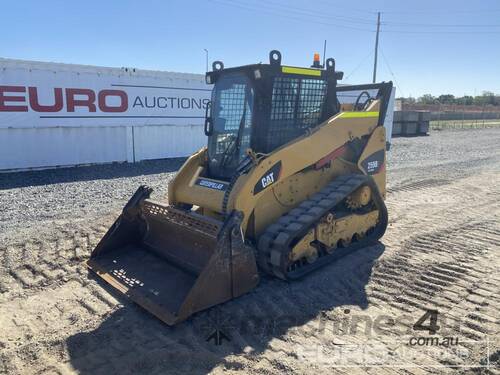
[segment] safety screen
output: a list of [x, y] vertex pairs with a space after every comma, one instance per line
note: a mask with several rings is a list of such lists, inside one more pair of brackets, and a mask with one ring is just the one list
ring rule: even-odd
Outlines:
[[326, 82], [322, 80], [287, 77], [283, 77], [279, 76], [274, 78], [271, 102], [271, 110], [266, 139], [265, 138], [264, 152], [269, 152], [280, 146], [301, 135], [309, 128], [316, 126], [320, 121], [324, 99], [326, 92]]
[[[220, 99], [214, 103], [219, 104], [218, 114], [215, 118], [214, 128], [216, 135], [216, 148], [215, 153], [218, 154], [225, 152], [230, 143], [234, 142], [234, 138], [237, 137], [242, 120], [244, 128], [249, 128], [251, 123], [251, 111], [249, 107], [248, 100], [246, 102], [246, 95], [247, 85], [243, 83], [241, 84], [234, 84], [229, 88], [220, 92]], [[248, 145], [249, 141], [247, 134], [244, 134], [242, 141]]]

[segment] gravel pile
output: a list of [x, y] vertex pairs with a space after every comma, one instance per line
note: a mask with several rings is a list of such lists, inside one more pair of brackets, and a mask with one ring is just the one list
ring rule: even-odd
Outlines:
[[390, 173], [399, 169], [417, 168], [453, 163], [459, 165], [490, 157], [494, 154], [498, 155], [498, 139], [500, 135], [500, 128], [493, 129], [449, 130], [444, 131], [434, 132], [429, 136], [413, 137], [402, 137], [393, 139], [393, 147], [389, 153]]
[[69, 219], [77, 220], [87, 217], [97, 217], [108, 214], [113, 211], [121, 209], [126, 202], [141, 184], [146, 184], [154, 189], [153, 196], [160, 199], [166, 195], [168, 183], [182, 164], [185, 159], [165, 159], [131, 164], [112, 164], [14, 173], [0, 174], [0, 233], [8, 229], [36, 224], [46, 220]]

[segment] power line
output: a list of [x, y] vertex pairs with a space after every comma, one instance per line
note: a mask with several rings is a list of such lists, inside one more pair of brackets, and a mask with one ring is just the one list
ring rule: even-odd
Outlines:
[[[333, 16], [307, 11], [305, 9], [293, 7], [275, 5], [269, 3], [258, 5], [228, 0], [208, 0], [223, 5], [230, 6], [262, 14], [263, 13], [270, 15], [289, 19], [301, 22], [312, 23], [319, 25], [332, 26], [348, 29], [369, 32], [375, 32], [375, 30], [350, 25], [351, 23], [366, 24], [368, 27], [368, 22], [373, 25], [373, 21], [366, 19], [345, 17]], [[439, 34], [500, 34], [500, 30], [418, 30], [403, 30], [391, 28], [393, 26], [401, 26], [405, 23], [381, 22], [381, 25], [387, 26], [380, 32], [395, 34], [428, 34], [432, 35]], [[440, 25], [444, 27], [484, 27], [481, 25], [463, 24], [464, 25], [457, 24], [455, 25]], [[408, 23], [407, 26], [435, 27], [439, 25], [429, 24], [412, 24]], [[331, 19], [339, 19], [336, 23], [320, 21], [316, 18]], [[500, 25], [489, 25], [485, 27], [500, 27]], [[344, 23], [349, 23], [349, 25], [343, 24]]]
[[210, 0], [221, 4], [238, 7], [244, 9], [253, 11], [259, 13], [263, 12], [269, 14], [282, 17], [311, 22], [311, 20], [303, 17], [305, 16], [311, 18], [337, 19], [341, 22], [347, 23], [350, 25], [341, 25], [329, 22], [313, 21], [315, 23], [338, 26], [366, 31], [372, 31], [369, 30], [358, 28], [351, 25], [353, 23], [358, 23], [367, 24], [366, 20], [360, 20], [352, 19], [336, 16], [329, 16], [322, 14], [311, 12], [305, 12], [293, 9], [289, 9], [289, 6], [284, 7], [267, 3], [263, 5], [255, 5], [255, 3], [249, 3], [226, 0]]
[[319, 0], [315, 0], [314, 3], [321, 3], [329, 6], [333, 6], [336, 8], [340, 8], [347, 9], [354, 12], [368, 14], [372, 15], [376, 15], [378, 11], [366, 10], [367, 9], [354, 8], [350, 6], [344, 6], [336, 4], [332, 4], [332, 2], [331, 1]]
[[394, 82], [401, 92], [401, 93], [403, 97], [405, 96], [403, 92], [403, 90], [397, 81], [397, 80], [394, 73], [393, 72], [384, 53], [382, 49], [380, 47], [380, 51], [387, 68], [392, 77], [394, 81]]
[[441, 34], [494, 34], [500, 34], [500, 30], [496, 31], [484, 30], [478, 31], [474, 30], [468, 31], [446, 30], [435, 30], [431, 31], [421, 30], [399, 30], [389, 29], [385, 28], [382, 32], [384, 33], [405, 34], [430, 34], [434, 35]]
[[370, 51], [356, 66], [349, 74], [348, 73], [344, 79], [345, 80], [349, 79], [371, 56], [374, 52], [375, 51]]
[[384, 10], [383, 13], [390, 14], [413, 14], [417, 13], [422, 14], [432, 14], [441, 13], [451, 14], [455, 14], [486, 13], [495, 13], [500, 12], [500, 9], [484, 10], [477, 10], [479, 9], [471, 10], [462, 10], [442, 9], [435, 9], [431, 10], [419, 10], [397, 11]]
[[[285, 11], [289, 12], [293, 12], [298, 14], [326, 19], [335, 19], [343, 21], [367, 25], [372, 25], [373, 21], [370, 19], [356, 17], [346, 16], [333, 15], [328, 13], [322, 12], [316, 12], [309, 9], [292, 6], [288, 4], [284, 4], [279, 2], [268, 1], [260, 1], [259, 9], [261, 6], [268, 7], [274, 7], [271, 9], [281, 12]], [[255, 4], [254, 0], [251, 5]]]
[[443, 13], [450, 14], [460, 14], [483, 13], [495, 13], [500, 12], [500, 9], [494, 9], [490, 10], [482, 9], [461, 10], [445, 9], [419, 10], [394, 11], [390, 10], [374, 10], [355, 8], [351, 6], [344, 6], [341, 4], [337, 4], [332, 1], [324, 0], [315, 0], [314, 3], [319, 3], [323, 4], [337, 8], [346, 9], [353, 12], [367, 14], [375, 15], [379, 12], [386, 14], [413, 14], [417, 13], [426, 14], [439, 14]]
[[[287, 10], [293, 11], [300, 15], [305, 15], [328, 19], [335, 18], [342, 21], [372, 25], [374, 21], [364, 18], [358, 18], [343, 16], [335, 16], [322, 13], [313, 12], [308, 9], [293, 7], [287, 4], [285, 5], [274, 2], [266, 1], [265, 5], [270, 3], [279, 9], [273, 8], [275, 10], [283, 11], [283, 6], [286, 6]], [[500, 24], [444, 24], [422, 23], [396, 22], [390, 21], [386, 21], [380, 24], [383, 25], [392, 26], [427, 27], [450, 28], [479, 28], [496, 27], [500, 28]], [[479, 30], [475, 33], [495, 33], [498, 31], [483, 30]], [[401, 30], [410, 33], [416, 33], [421, 31], [419, 30], [413, 31]], [[445, 31], [448, 32], [459, 32], [455, 30]], [[399, 30], [392, 30], [388, 29], [392, 32], [401, 31]], [[367, 12], [371, 14], [377, 14], [377, 12]], [[432, 33], [435, 31], [429, 31], [428, 33]], [[467, 31], [462, 31], [461, 33], [469, 32]]]
[[[385, 26], [383, 32], [388, 33], [415, 34], [489, 34], [495, 34], [500, 33], [500, 30], [408, 30], [408, 27], [420, 27], [431, 28], [435, 27], [442, 28], [477, 28], [500, 27], [500, 24], [443, 24], [421, 23], [395, 22], [388, 21], [381, 23]], [[397, 28], [399, 27], [407, 27], [403, 30]], [[392, 28], [394, 25], [396, 29]]]
[[373, 24], [372, 20], [364, 18], [345, 16], [334, 15], [323, 12], [315, 12], [308, 9], [291, 6], [288, 4], [284, 4], [277, 2], [270, 1], [266, 1], [263, 3], [267, 5], [272, 3], [279, 11], [283, 11], [283, 10], [299, 12], [305, 15], [309, 15], [314, 16], [321, 18], [345, 20], [346, 21], [363, 24]]
[[404, 26], [419, 27], [449, 27], [453, 28], [460, 27], [477, 27], [481, 28], [488, 27], [500, 27], [500, 24], [443, 24], [421, 23], [415, 23], [397, 22], [387, 21], [383, 23], [386, 25]]
[[[336, 23], [332, 23], [314, 20], [314, 21], [298, 16], [294, 14], [286, 14], [282, 11], [278, 12], [273, 8], [259, 7], [255, 7], [250, 5], [227, 0], [209, 0], [222, 5], [227, 5], [258, 13], [260, 14], [264, 13], [284, 18], [292, 19], [297, 21], [329, 26], [333, 26], [361, 31], [370, 32], [375, 32], [371, 30], [358, 27], [350, 26]], [[348, 21], [340, 21], [343, 22], [350, 22]]]

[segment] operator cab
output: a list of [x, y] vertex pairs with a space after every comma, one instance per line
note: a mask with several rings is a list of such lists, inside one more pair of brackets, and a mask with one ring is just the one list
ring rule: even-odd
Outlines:
[[312, 68], [300, 68], [281, 65], [281, 54], [277, 51], [270, 51], [270, 64], [257, 64], [225, 69], [222, 62], [217, 61], [212, 64], [213, 70], [205, 75], [207, 83], [214, 84], [210, 105], [207, 109], [205, 124], [205, 133], [208, 137], [208, 177], [228, 181], [234, 174], [241, 162], [246, 158], [248, 148], [257, 153], [268, 153], [302, 135], [309, 129], [313, 128], [339, 112], [339, 104], [336, 95], [337, 80], [342, 78], [343, 72], [335, 72], [335, 63], [333, 59], [327, 59], [325, 69], [319, 64], [319, 55]]

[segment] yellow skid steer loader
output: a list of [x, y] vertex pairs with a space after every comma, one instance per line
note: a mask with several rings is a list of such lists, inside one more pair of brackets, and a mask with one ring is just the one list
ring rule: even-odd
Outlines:
[[188, 158], [169, 186], [167, 203], [150, 200], [151, 189], [142, 185], [125, 206], [121, 214], [91, 254], [88, 266], [110, 284], [169, 325], [175, 324], [195, 313], [239, 296], [255, 288], [259, 280], [259, 270], [286, 280], [296, 279], [348, 253], [377, 241], [384, 234], [387, 224], [387, 212], [384, 202], [386, 187], [386, 142], [384, 120], [393, 83], [346, 86], [336, 85], [344, 73], [335, 70], [335, 61], [328, 58], [322, 67], [317, 56], [311, 68], [283, 66], [279, 51], [271, 51], [269, 64], [256, 64], [226, 69], [221, 61], [215, 61], [206, 76], [206, 83], [214, 85], [210, 104], [207, 108], [204, 129], [209, 145]]

